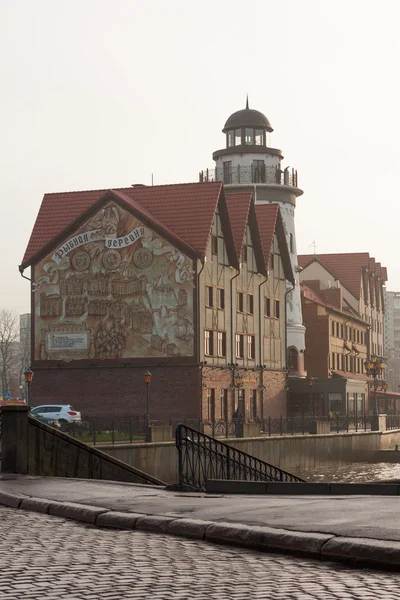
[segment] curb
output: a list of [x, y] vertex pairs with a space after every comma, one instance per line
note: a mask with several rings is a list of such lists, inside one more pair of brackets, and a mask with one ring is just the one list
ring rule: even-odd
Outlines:
[[135, 513], [114, 511], [104, 507], [94, 507], [77, 503], [63, 502], [0, 491], [0, 505], [70, 519], [102, 528], [109, 528], [125, 530], [134, 530], [171, 535], [266, 552], [277, 552], [287, 554], [294, 554], [315, 559], [349, 563], [361, 565], [390, 568], [398, 568], [400, 564], [400, 541], [375, 540], [364, 538], [352, 538], [330, 534], [314, 533], [224, 522], [217, 522]]

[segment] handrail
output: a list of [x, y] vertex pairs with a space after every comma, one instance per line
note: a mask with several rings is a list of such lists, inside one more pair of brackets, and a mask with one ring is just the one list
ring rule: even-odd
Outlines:
[[198, 490], [205, 490], [205, 484], [208, 479], [246, 480], [251, 481], [274, 481], [303, 482], [304, 480], [273, 465], [254, 457], [223, 442], [180, 423], [176, 429], [176, 445], [178, 453], [179, 483], [181, 487], [187, 487]]

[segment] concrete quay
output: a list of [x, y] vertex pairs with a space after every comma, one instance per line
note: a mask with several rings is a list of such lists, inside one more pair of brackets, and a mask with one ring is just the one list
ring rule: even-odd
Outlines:
[[120, 529], [132, 529], [173, 535], [271, 552], [293, 553], [324, 560], [333, 560], [365, 564], [380, 567], [400, 568], [400, 521], [398, 517], [398, 496], [279, 496], [261, 496], [190, 493], [171, 491], [161, 487], [104, 481], [50, 478], [3, 474], [0, 478], [0, 505], [59, 516], [101, 527]]

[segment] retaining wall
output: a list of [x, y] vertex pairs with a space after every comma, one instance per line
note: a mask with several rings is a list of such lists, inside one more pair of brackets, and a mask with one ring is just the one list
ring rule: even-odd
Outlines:
[[[394, 449], [395, 445], [400, 443], [400, 429], [386, 432], [359, 432], [319, 435], [312, 435], [247, 438], [239, 438], [223, 440], [234, 447], [262, 460], [293, 473], [308, 471], [321, 466], [326, 463], [338, 465], [351, 462], [364, 461], [376, 462], [378, 453], [382, 449]], [[105, 446], [101, 446], [102, 451], [118, 459], [168, 483], [176, 483], [178, 479], [178, 456], [174, 441], [159, 443]]]

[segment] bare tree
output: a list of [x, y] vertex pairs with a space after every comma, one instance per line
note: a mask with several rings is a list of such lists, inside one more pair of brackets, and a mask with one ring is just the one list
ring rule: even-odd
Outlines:
[[18, 317], [16, 313], [8, 309], [0, 309], [0, 377], [1, 391], [3, 394], [10, 390], [11, 377], [13, 376], [18, 360]]

